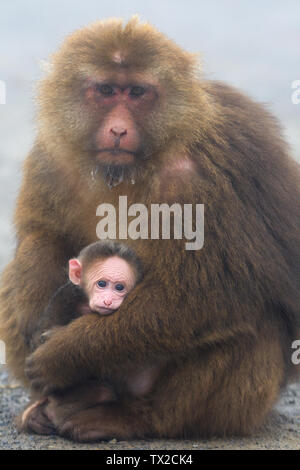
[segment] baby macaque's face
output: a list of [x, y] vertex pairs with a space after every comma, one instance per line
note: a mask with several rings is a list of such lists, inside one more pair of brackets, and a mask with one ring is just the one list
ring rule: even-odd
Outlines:
[[72, 263], [79, 260], [70, 260], [69, 265], [69, 271], [70, 279], [73, 283], [78, 284], [82, 287], [88, 296], [90, 309], [102, 315], [106, 315], [112, 313], [118, 309], [126, 296], [134, 287], [136, 280], [134, 271], [130, 264], [118, 256], [114, 256], [102, 261], [97, 261], [87, 268], [87, 272], [81, 273], [79, 282], [74, 281], [74, 273], [71, 272], [72, 268]]

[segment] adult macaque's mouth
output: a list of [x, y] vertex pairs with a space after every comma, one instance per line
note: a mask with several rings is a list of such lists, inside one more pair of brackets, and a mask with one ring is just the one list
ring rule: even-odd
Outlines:
[[104, 164], [117, 165], [121, 165], [132, 164], [134, 161], [135, 157], [135, 153], [126, 150], [118, 149], [104, 149], [106, 150], [101, 150], [97, 153], [97, 157], [100, 162]]

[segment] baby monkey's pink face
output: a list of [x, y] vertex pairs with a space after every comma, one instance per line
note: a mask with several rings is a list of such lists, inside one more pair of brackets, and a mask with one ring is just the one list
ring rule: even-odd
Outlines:
[[87, 272], [82, 272], [81, 262], [76, 259], [69, 261], [69, 275], [70, 279], [73, 283], [81, 286], [88, 296], [90, 309], [102, 315], [106, 315], [112, 313], [118, 309], [126, 296], [134, 287], [136, 280], [134, 271], [130, 264], [118, 256], [114, 256], [103, 260], [97, 261], [87, 268]]

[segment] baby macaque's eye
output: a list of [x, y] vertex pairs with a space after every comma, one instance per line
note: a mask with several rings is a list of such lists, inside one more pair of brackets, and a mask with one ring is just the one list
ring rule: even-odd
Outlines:
[[124, 285], [122, 284], [116, 284], [115, 288], [117, 289], [115, 290], [122, 291], [124, 290]]
[[97, 282], [97, 285], [102, 288], [106, 286], [106, 281], [102, 280], [101, 280]]

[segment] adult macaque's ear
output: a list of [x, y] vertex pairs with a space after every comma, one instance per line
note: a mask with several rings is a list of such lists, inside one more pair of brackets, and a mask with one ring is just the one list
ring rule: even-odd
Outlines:
[[77, 259], [73, 259], [69, 260], [69, 278], [72, 283], [76, 285], [80, 285], [82, 277], [82, 266], [79, 260]]

